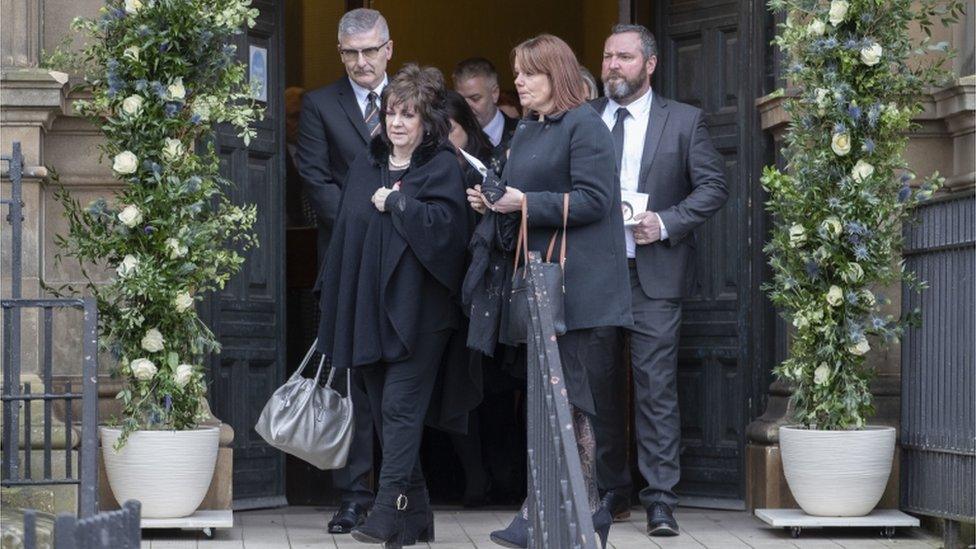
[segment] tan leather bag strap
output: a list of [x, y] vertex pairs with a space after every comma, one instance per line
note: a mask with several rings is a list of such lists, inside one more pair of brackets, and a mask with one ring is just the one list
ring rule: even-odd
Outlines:
[[[520, 253], [524, 255], [524, 264], [528, 266], [529, 260], [528, 254], [527, 231], [527, 221], [528, 217], [527, 208], [527, 200], [524, 193], [521, 202], [521, 220], [516, 249], [515, 248], [513, 271], [513, 280], [515, 279], [518, 267]], [[527, 271], [523, 271], [523, 278], [527, 277]]]
[[[515, 271], [517, 271], [520, 252], [524, 257], [524, 265], [528, 265], [529, 261], [528, 253], [527, 232], [527, 198], [523, 195], [521, 206], [521, 221], [517, 244], [515, 252], [513, 271], [513, 280], [515, 277]], [[567, 234], [569, 203], [569, 196], [566, 192], [563, 196], [562, 227], [562, 235], [560, 247], [559, 261], [560, 267], [564, 270], [567, 248]], [[556, 241], [559, 234], [558, 228], [553, 234], [550, 240], [547, 251], [546, 258], [547, 263], [551, 262]], [[522, 276], [528, 276], [524, 272]]]
[[[567, 251], [566, 236], [568, 220], [569, 202], [569, 195], [567, 193], [563, 195], [563, 206], [562, 219], [563, 223], [562, 228], [562, 236], [560, 248], [559, 264], [564, 267], [566, 251]], [[549, 243], [546, 258], [546, 262], [551, 262], [556, 240], [559, 233], [558, 230], [553, 233]]]

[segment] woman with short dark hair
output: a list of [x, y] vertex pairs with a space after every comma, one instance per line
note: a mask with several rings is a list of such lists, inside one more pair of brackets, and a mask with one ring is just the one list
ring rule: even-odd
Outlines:
[[[511, 54], [516, 88], [525, 113], [512, 139], [510, 154], [502, 176], [506, 193], [490, 207], [494, 212], [517, 215], [524, 203], [528, 212], [528, 249], [540, 251], [546, 249], [554, 231], [563, 228], [564, 196], [569, 196], [563, 295], [566, 333], [557, 340], [591, 512], [594, 526], [604, 546], [612, 519], [605, 508], [601, 508], [594, 474], [595, 440], [589, 417], [596, 413], [587, 373], [590, 362], [608, 359], [593, 350], [605, 348], [606, 338], [615, 336], [618, 327], [632, 325], [621, 203], [613, 141], [599, 114], [588, 104], [578, 62], [568, 44], [553, 35], [541, 35], [517, 45]], [[525, 506], [508, 527], [491, 533], [492, 541], [510, 547], [527, 547], [528, 537], [527, 510]], [[475, 191], [469, 191], [469, 201], [476, 210], [490, 206]]]
[[397, 73], [383, 91], [380, 112], [381, 131], [350, 167], [344, 186], [335, 228], [320, 280], [321, 295], [318, 349], [338, 368], [360, 368], [383, 450], [379, 484], [372, 510], [364, 523], [351, 531], [354, 538], [365, 543], [386, 543], [389, 548], [433, 539], [433, 519], [419, 457], [422, 430], [443, 352], [451, 333], [459, 326], [459, 310], [454, 301], [464, 272], [468, 231], [458, 229], [468, 224], [462, 175], [453, 146], [447, 141], [450, 125], [444, 102], [443, 78], [437, 69], [408, 64]]

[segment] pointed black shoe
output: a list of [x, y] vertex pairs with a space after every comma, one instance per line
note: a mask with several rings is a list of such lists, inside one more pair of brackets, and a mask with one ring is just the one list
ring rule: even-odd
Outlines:
[[669, 506], [661, 502], [654, 502], [647, 510], [647, 533], [649, 536], [664, 537], [671, 537], [679, 535], [679, 530], [678, 525]]
[[521, 516], [521, 514], [517, 514], [507, 528], [491, 532], [490, 537], [491, 541], [504, 547], [526, 549], [528, 544], [528, 521]]
[[434, 518], [429, 499], [429, 494], [426, 487], [412, 489], [406, 493], [410, 503], [410, 507], [406, 514], [404, 527], [403, 542], [405, 546], [413, 545], [418, 542], [429, 543], [434, 541]]
[[592, 517], [592, 519], [594, 530], [601, 542], [601, 548], [606, 549], [609, 531], [613, 521], [612, 515], [606, 507], [601, 506], [598, 510]]
[[352, 537], [357, 541], [365, 543], [382, 544], [388, 549], [400, 549], [404, 542], [404, 534], [405, 518], [409, 508], [409, 498], [398, 490], [381, 489], [377, 494], [371, 511], [363, 524], [355, 528], [351, 532]]
[[630, 507], [630, 502], [628, 498], [621, 494], [613, 490], [608, 490], [605, 494], [602, 499], [600, 504], [602, 508], [606, 508], [611, 515], [614, 522], [629, 520], [631, 514]]
[[328, 532], [332, 534], [348, 534], [351, 530], [365, 521], [368, 510], [367, 506], [353, 502], [347, 501], [341, 503], [339, 507], [327, 525]]

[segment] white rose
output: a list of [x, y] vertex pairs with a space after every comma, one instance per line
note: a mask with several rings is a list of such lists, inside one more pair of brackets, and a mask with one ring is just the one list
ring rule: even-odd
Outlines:
[[861, 61], [868, 66], [873, 66], [879, 63], [883, 52], [882, 47], [877, 43], [873, 43], [872, 45], [862, 48], [860, 52]]
[[845, 132], [846, 133], [835, 133], [832, 138], [831, 149], [839, 156], [845, 156], [851, 151], [851, 142], [849, 134]]
[[132, 361], [129, 366], [133, 376], [137, 379], [143, 381], [147, 381], [153, 378], [157, 372], [157, 368], [153, 362], [146, 358], [139, 358]]
[[185, 256], [188, 251], [187, 246], [182, 244], [177, 238], [169, 238], [165, 241], [165, 245], [169, 252], [169, 259], [176, 259]]
[[826, 219], [822, 222], [821, 227], [830, 234], [835, 237], [839, 236], [842, 231], [842, 225], [837, 217], [831, 216]]
[[140, 224], [143, 220], [142, 212], [134, 205], [128, 205], [117, 215], [118, 219], [127, 227], [132, 228]]
[[854, 180], [859, 183], [863, 183], [865, 180], [873, 175], [875, 168], [869, 163], [863, 160], [858, 160], [852, 170], [851, 175]]
[[806, 316], [801, 313], [795, 315], [792, 323], [795, 328], [802, 330], [809, 326], [809, 320]]
[[138, 159], [135, 154], [127, 150], [121, 152], [114, 157], [113, 166], [113, 170], [119, 174], [124, 175], [135, 173], [138, 167]]
[[821, 19], [816, 19], [808, 25], [808, 32], [812, 35], [817, 36], [821, 36], [825, 33], [826, 29], [826, 25]]
[[173, 162], [179, 160], [185, 152], [184, 146], [179, 139], [166, 138], [162, 153], [164, 159], [169, 162]]
[[790, 227], [789, 231], [790, 245], [795, 246], [801, 244], [806, 241], [806, 237], [805, 230], [802, 225], [798, 224], [794, 224]]
[[142, 109], [144, 101], [142, 97], [138, 95], [131, 95], [123, 100], [121, 108], [122, 111], [125, 115], [134, 116], [140, 113]]
[[821, 109], [826, 108], [829, 104], [829, 97], [830, 93], [828, 89], [822, 88], [817, 88], [815, 91], [815, 99], [816, 103]]
[[125, 0], [124, 5], [124, 9], [127, 14], [131, 15], [135, 15], [143, 6], [142, 0]]
[[852, 283], [860, 281], [864, 275], [864, 270], [858, 263], [854, 262], [855, 263], [849, 263], [842, 275], [842, 278], [847, 282]]
[[825, 363], [821, 363], [814, 371], [814, 383], [817, 385], [822, 385], [826, 384], [829, 380], [831, 376], [831, 371], [829, 367]]
[[141, 347], [148, 352], [158, 352], [163, 350], [164, 346], [164, 340], [162, 334], [157, 329], [153, 328], [147, 331], [141, 341]]
[[191, 110], [192, 110], [192, 114], [199, 116], [201, 121], [209, 121], [211, 114], [211, 101], [209, 96], [201, 96], [196, 98], [193, 102]]
[[846, 18], [849, 7], [849, 3], [845, 0], [832, 0], [830, 5], [828, 17], [832, 25], [837, 26], [841, 24]]
[[175, 297], [174, 302], [174, 307], [178, 313], [183, 313], [185, 312], [194, 306], [194, 300], [189, 292], [181, 292]]
[[173, 378], [175, 383], [180, 387], [184, 387], [191, 381], [193, 374], [193, 366], [188, 364], [180, 364], [175, 371]]
[[862, 298], [868, 305], [873, 307], [876, 303], [876, 299], [874, 295], [870, 290], [866, 289], [862, 289], [860, 293]]
[[135, 273], [139, 266], [139, 259], [129, 253], [123, 259], [119, 266], [117, 268], [117, 274], [123, 278]]
[[865, 354], [870, 350], [870, 346], [866, 338], [862, 337], [855, 344], [848, 346], [848, 351], [854, 355], [861, 356]]
[[833, 284], [828, 291], [826, 295], [826, 300], [830, 306], [835, 306], [840, 305], [843, 301], [843, 292], [841, 288]]
[[185, 88], [182, 81], [182, 77], [178, 78], [172, 83], [167, 87], [167, 92], [170, 99], [174, 99], [181, 100], [185, 98]]
[[123, 57], [129, 59], [133, 61], [138, 61], [141, 49], [137, 46], [131, 46], [126, 48], [123, 52]]

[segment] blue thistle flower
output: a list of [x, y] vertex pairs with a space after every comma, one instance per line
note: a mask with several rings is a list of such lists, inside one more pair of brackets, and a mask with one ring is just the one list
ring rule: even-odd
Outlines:
[[167, 117], [172, 117], [176, 116], [181, 109], [181, 104], [176, 102], [167, 102], [165, 106], [165, 113]]
[[152, 90], [160, 99], [165, 99], [167, 95], [167, 91], [166, 87], [161, 82], [157, 81], [153, 81], [149, 84]]
[[845, 42], [845, 47], [850, 50], [853, 50], [860, 49], [860, 41], [856, 39], [853, 38], [849, 39]]
[[847, 130], [846, 126], [842, 123], [836, 123], [834, 127], [834, 133], [845, 133]]
[[160, 43], [158, 47], [158, 51], [162, 54], [167, 52], [169, 48], [169, 42], [165, 41], [161, 43]]
[[820, 273], [820, 267], [816, 262], [811, 260], [812, 261], [807, 261], [805, 265], [805, 269], [807, 274], [810, 278], [818, 278]]
[[879, 120], [881, 113], [881, 107], [879, 103], [875, 103], [868, 109], [867, 116], [867, 120], [870, 127], [872, 128], [876, 127], [877, 123]]
[[201, 118], [199, 114], [193, 114], [190, 118], [190, 122], [194, 124], [198, 124], [201, 122]]
[[862, 23], [869, 24], [872, 22], [873, 18], [873, 14], [865, 12], [861, 16], [860, 20], [861, 19]]
[[882, 319], [878, 317], [873, 317], [872, 320], [872, 326], [876, 329], [882, 329], [885, 327], [887, 323]]
[[854, 255], [857, 260], [862, 261], [868, 259], [869, 255], [867, 247], [863, 244], [860, 244], [854, 247]]
[[902, 186], [898, 193], [897, 197], [899, 202], [903, 203], [908, 200], [911, 194], [911, 189], [907, 184]]
[[830, 37], [824, 41], [824, 47], [830, 49], [836, 48], [839, 44], [836, 38], [832, 37]]
[[142, 37], [146, 37], [150, 35], [151, 33], [150, 29], [145, 24], [141, 25], [137, 28], [137, 32], [138, 36]]
[[875, 151], [876, 146], [874, 141], [870, 138], [865, 138], [862, 144], [862, 147], [866, 153], [871, 154]]
[[828, 207], [835, 210], [840, 208], [842, 204], [840, 199], [836, 197], [831, 197], [827, 199]]
[[144, 226], [143, 231], [146, 235], [151, 235], [156, 230], [153, 226], [149, 225], [145, 225], [147, 226]]
[[110, 13], [117, 19], [121, 19], [125, 18], [127, 14], [126, 13], [125, 11], [119, 8], [113, 8]]
[[172, 399], [171, 395], [167, 394], [164, 397], [164, 408], [167, 414], [171, 412], [172, 406]]
[[904, 172], [900, 177], [900, 181], [904, 184], [906, 184], [912, 180], [913, 178], [912, 174], [909, 172]]
[[147, 80], [143, 79], [139, 79], [135, 81], [134, 86], [136, 90], [141, 92], [146, 90], [148, 86], [148, 84]]
[[156, 176], [160, 175], [162, 171], [162, 167], [157, 163], [152, 161], [150, 169]]
[[862, 114], [862, 110], [855, 105], [848, 106], [848, 114], [856, 123], [861, 118]]
[[858, 295], [854, 292], [848, 291], [845, 295], [847, 302], [853, 305], [856, 305], [858, 300]]

